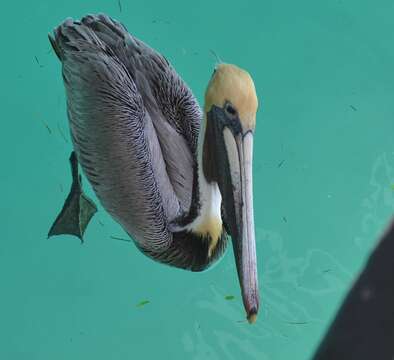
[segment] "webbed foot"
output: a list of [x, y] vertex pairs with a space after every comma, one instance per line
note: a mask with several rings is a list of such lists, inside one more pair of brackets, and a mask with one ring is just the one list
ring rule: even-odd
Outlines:
[[69, 194], [66, 199], [62, 209], [50, 229], [48, 234], [48, 238], [55, 235], [62, 235], [64, 234], [77, 236], [83, 243], [83, 235], [91, 219], [97, 211], [97, 208], [93, 201], [83, 193], [81, 184], [82, 180], [78, 170], [78, 161], [75, 152], [73, 151], [69, 159], [72, 173], [72, 185]]

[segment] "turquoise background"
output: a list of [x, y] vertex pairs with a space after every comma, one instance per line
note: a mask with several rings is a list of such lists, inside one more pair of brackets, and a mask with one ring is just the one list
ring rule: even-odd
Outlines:
[[[394, 1], [306, 1], [139, 1], [121, 0], [121, 10], [117, 1], [47, 1], [4, 1], [1, 6], [0, 99], [1, 200], [0, 205], [0, 359], [20, 360], [105, 359], [309, 359], [348, 288], [394, 209], [394, 100]], [[216, 52], [223, 61], [237, 64], [247, 69], [254, 77], [260, 102], [255, 140], [254, 182], [255, 186], [255, 217], [262, 305], [258, 321], [253, 327], [243, 321], [244, 315], [231, 247], [218, 267], [204, 273], [190, 273], [157, 264], [140, 254], [132, 244], [114, 240], [109, 236], [125, 236], [122, 230], [101, 208], [87, 230], [85, 244], [81, 246], [78, 239], [66, 236], [46, 239], [47, 231], [62, 205], [70, 185], [69, 155], [71, 148], [65, 109], [65, 98], [59, 63], [50, 49], [46, 34], [68, 16], [78, 18], [91, 12], [104, 12], [124, 23], [132, 33], [165, 54], [193, 90], [200, 102], [216, 61], [210, 50]], [[85, 180], [85, 190], [93, 197], [92, 191]], [[135, 305], [144, 300], [151, 302], [141, 307]], [[235, 295], [235, 300], [225, 300], [225, 295]]]

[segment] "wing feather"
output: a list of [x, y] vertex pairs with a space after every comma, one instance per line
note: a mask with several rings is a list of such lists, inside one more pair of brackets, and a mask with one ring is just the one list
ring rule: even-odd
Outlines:
[[129, 33], [125, 26], [103, 14], [86, 16], [80, 22], [94, 31], [96, 36], [108, 46], [124, 64], [132, 78], [143, 100], [146, 111], [150, 114], [159, 142], [170, 181], [179, 201], [183, 212], [188, 212], [191, 205], [194, 178], [197, 174], [197, 147], [200, 124], [202, 113], [197, 101], [191, 91], [169, 63], [166, 58]]
[[65, 23], [56, 33], [55, 42], [63, 64], [63, 74], [67, 98], [68, 115], [73, 142], [80, 164], [104, 207], [125, 229], [138, 243], [141, 248], [158, 249], [168, 248], [173, 238], [167, 228], [168, 218], [179, 211], [179, 205], [173, 192], [160, 192], [156, 179], [160, 176], [161, 185], [166, 179], [170, 188], [169, 180], [166, 176], [164, 163], [159, 154], [155, 154], [155, 168], [153, 167], [152, 150], [155, 146], [155, 136], [149, 116], [145, 110], [142, 99], [133, 81], [124, 65], [107, 46], [92, 34], [82, 32], [83, 36], [94, 40], [88, 42], [77, 35], [80, 29], [76, 32], [75, 27]]
[[50, 39], [56, 53], [63, 65], [63, 77], [66, 90], [68, 114], [74, 147], [81, 165], [103, 206], [123, 227], [133, 238], [141, 249], [159, 252], [169, 248], [173, 237], [167, 226], [172, 220], [190, 210], [194, 181], [197, 174], [197, 142], [201, 116], [201, 110], [191, 91], [164, 57], [130, 34], [122, 24], [104, 15], [88, 15], [80, 21], [66, 19], [54, 32], [55, 37]]

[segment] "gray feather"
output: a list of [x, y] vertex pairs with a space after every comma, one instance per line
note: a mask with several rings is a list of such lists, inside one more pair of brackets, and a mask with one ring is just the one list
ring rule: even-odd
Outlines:
[[168, 175], [183, 211], [187, 212], [190, 207], [192, 193], [194, 169], [197, 165], [197, 146], [200, 123], [202, 113], [195, 98], [190, 90], [165, 58], [138, 39], [129, 34], [124, 26], [105, 15], [89, 16], [82, 18], [82, 23], [95, 31], [95, 35], [103, 41], [123, 63], [132, 77], [143, 100], [146, 111], [150, 114], [160, 145], [166, 165]]
[[114, 217], [143, 249], [158, 251], [170, 248], [172, 237], [167, 224], [190, 208], [193, 184], [193, 176], [196, 166], [197, 140], [201, 115], [201, 111], [193, 95], [164, 58], [130, 35], [122, 25], [103, 15], [93, 16], [89, 15], [78, 22], [68, 19], [55, 30], [55, 37], [50, 40], [63, 65], [63, 75], [67, 97], [68, 114], [74, 147], [83, 170], [93, 187], [104, 208]]

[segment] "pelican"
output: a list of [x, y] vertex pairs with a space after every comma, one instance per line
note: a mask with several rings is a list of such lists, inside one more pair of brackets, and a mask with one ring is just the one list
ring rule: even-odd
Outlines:
[[240, 286], [247, 319], [251, 323], [255, 322], [259, 307], [259, 298], [253, 208], [252, 167], [253, 141], [258, 103], [254, 83], [248, 72], [234, 65], [224, 63], [217, 65], [211, 77], [205, 93], [205, 103], [202, 110], [189, 88], [163, 56], [129, 33], [124, 25], [103, 14], [85, 16], [79, 21], [67, 19], [57, 27], [49, 38], [53, 48], [61, 63], [67, 101], [67, 110], [73, 147], [70, 159], [73, 177], [71, 191], [48, 235], [73, 234], [81, 238], [88, 222], [96, 210], [94, 203], [83, 193], [78, 168], [79, 164], [103, 207], [125, 230], [141, 252], [158, 262], [193, 271], [203, 271], [217, 261], [225, 251], [229, 235], [231, 236]]

